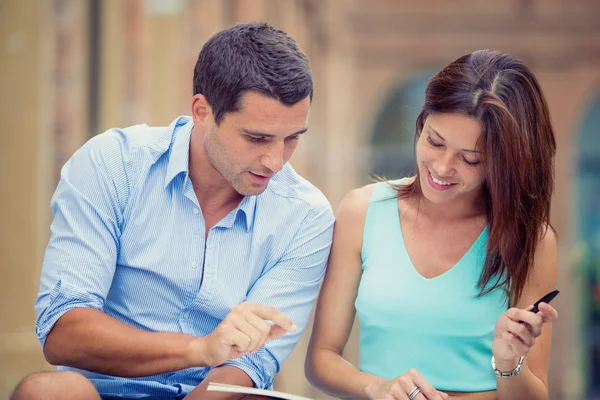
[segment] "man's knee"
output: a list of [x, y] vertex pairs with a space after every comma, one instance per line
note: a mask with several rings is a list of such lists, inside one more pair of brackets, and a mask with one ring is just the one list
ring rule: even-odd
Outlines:
[[10, 400], [35, 400], [72, 399], [81, 399], [100, 400], [100, 397], [91, 382], [82, 375], [75, 372], [67, 371], [62, 371], [58, 372], [48, 372], [32, 374], [23, 379], [19, 385], [15, 388]]

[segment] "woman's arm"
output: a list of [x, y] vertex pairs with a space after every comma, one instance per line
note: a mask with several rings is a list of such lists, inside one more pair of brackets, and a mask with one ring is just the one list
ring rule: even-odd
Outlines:
[[[531, 343], [524, 343], [513, 335], [505, 335], [510, 339], [501, 339], [496, 335], [493, 349], [498, 349], [502, 341], [510, 340], [515, 350], [531, 348], [526, 352], [525, 361], [520, 373], [516, 376], [505, 378], [497, 377], [497, 392], [498, 400], [545, 400], [549, 398], [547, 375], [550, 353], [552, 326], [548, 323], [557, 317], [556, 311], [550, 306], [543, 303], [539, 308], [539, 313], [535, 314], [522, 310], [528, 308], [537, 300], [547, 293], [555, 289], [557, 274], [557, 248], [555, 235], [551, 228], [548, 228], [536, 251], [533, 269], [517, 305], [500, 318], [505, 318], [507, 326], [519, 320], [530, 322], [535, 338], [530, 337]], [[514, 357], [510, 359], [500, 359], [496, 356], [496, 367], [501, 371], [512, 371], [516, 366], [520, 357]], [[539, 336], [535, 337], [536, 330]], [[530, 335], [525, 331], [526, 337]], [[499, 350], [493, 350], [496, 354]], [[499, 319], [499, 324], [503, 323]]]
[[366, 398], [365, 387], [375, 381], [383, 379], [358, 371], [353, 365], [343, 359], [342, 354], [351, 331], [355, 315], [354, 304], [362, 272], [361, 252], [363, 231], [366, 213], [373, 189], [371, 185], [350, 192], [342, 201], [337, 211], [333, 243], [326, 275], [318, 299], [314, 325], [306, 359], [305, 370], [307, 378], [313, 385], [331, 395], [338, 397]]

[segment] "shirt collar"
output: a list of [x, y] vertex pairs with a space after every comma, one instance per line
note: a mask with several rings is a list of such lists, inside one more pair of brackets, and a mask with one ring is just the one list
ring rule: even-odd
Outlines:
[[236, 213], [236, 218], [240, 211], [244, 212], [245, 217], [246, 231], [249, 233], [253, 225], [254, 220], [257, 196], [245, 196], [244, 198], [238, 207], [238, 211]]
[[189, 170], [189, 152], [191, 133], [193, 126], [193, 121], [188, 117], [180, 117], [172, 123], [169, 129], [173, 131], [173, 138], [169, 156], [169, 160], [165, 177], [165, 182], [164, 186], [166, 187], [172, 182], [175, 177], [181, 173], [185, 173], [187, 178]]
[[[189, 152], [191, 133], [193, 126], [193, 121], [188, 117], [180, 117], [172, 123], [169, 129], [173, 131], [173, 142], [171, 147], [167, 169], [165, 177], [165, 188], [171, 183], [175, 177], [182, 173], [186, 173], [186, 179], [188, 179], [189, 173]], [[249, 232], [253, 226], [257, 196], [245, 196], [235, 210], [221, 225], [228, 228], [232, 227], [241, 211], [244, 215], [246, 232]]]
[[252, 228], [254, 220], [256, 203], [257, 199], [255, 198], [258, 196], [245, 196], [242, 200], [238, 206], [216, 225], [217, 226], [225, 228], [232, 228], [238, 218], [238, 216], [243, 215], [245, 226], [246, 232], [250, 232]]

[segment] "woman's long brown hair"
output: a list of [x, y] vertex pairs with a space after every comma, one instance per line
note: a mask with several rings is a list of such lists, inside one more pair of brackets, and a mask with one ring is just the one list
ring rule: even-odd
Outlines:
[[[550, 207], [554, 184], [554, 159], [556, 148], [555, 136], [551, 125], [547, 104], [539, 84], [533, 74], [522, 62], [507, 54], [492, 50], [479, 50], [458, 59], [446, 67], [431, 79], [426, 88], [424, 105], [417, 119], [415, 141], [420, 135], [427, 116], [436, 113], [459, 113], [477, 119], [483, 127], [479, 143], [483, 152], [482, 161], [485, 177], [483, 194], [489, 233], [484, 268], [478, 283], [481, 296], [503, 286], [509, 291], [509, 301], [511, 305], [516, 304], [521, 295], [533, 264], [536, 247], [550, 226]], [[395, 186], [401, 198], [422, 196], [418, 169], [417, 176], [412, 184]]]

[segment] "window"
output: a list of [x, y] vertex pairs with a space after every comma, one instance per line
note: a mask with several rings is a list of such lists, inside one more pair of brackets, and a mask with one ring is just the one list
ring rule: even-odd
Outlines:
[[582, 303], [584, 323], [588, 326], [583, 332], [584, 353], [587, 357], [585, 369], [587, 375], [586, 380], [588, 384], [588, 396], [595, 399], [600, 393], [600, 226], [600, 92], [588, 112], [583, 122], [578, 144], [577, 209], [577, 224], [578, 244], [582, 249], [582, 256], [580, 260], [580, 270], [583, 274]]
[[415, 172], [414, 142], [416, 119], [424, 103], [424, 93], [427, 82], [434, 75], [431, 73], [424, 73], [413, 78], [395, 88], [390, 97], [384, 101], [374, 122], [371, 143], [369, 174], [375, 174], [390, 179], [408, 176]]

